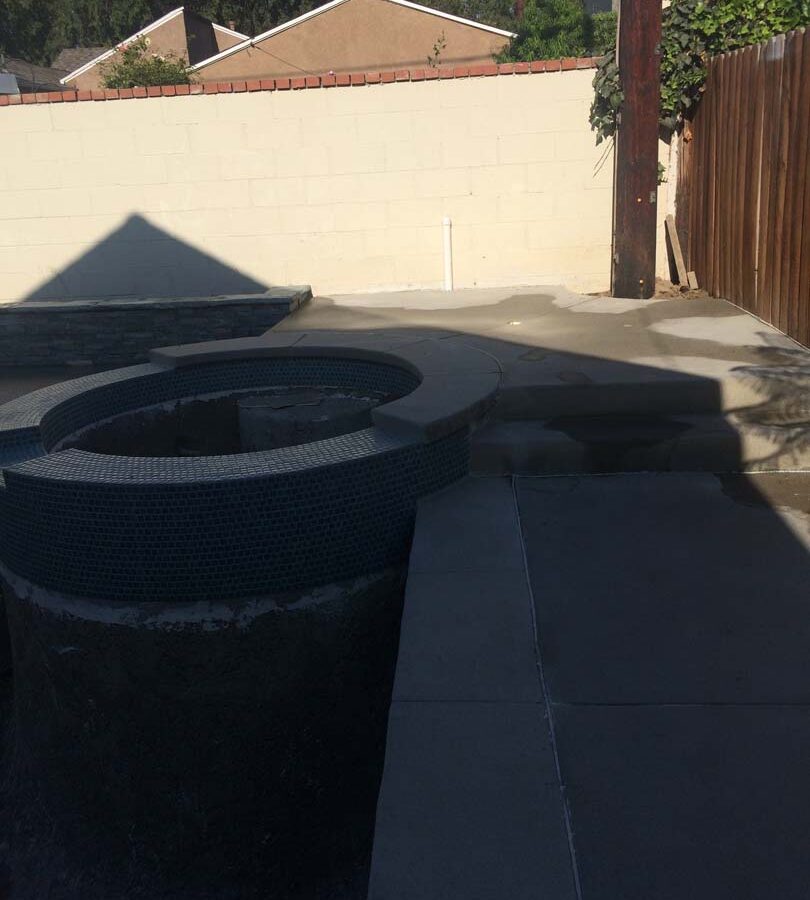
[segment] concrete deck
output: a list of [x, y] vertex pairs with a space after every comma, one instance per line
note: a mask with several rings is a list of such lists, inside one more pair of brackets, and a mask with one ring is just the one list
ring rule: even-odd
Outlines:
[[[414, 537], [369, 893], [373, 900], [499, 898], [564, 900], [805, 900], [810, 894], [810, 791], [805, 748], [810, 740], [810, 629], [806, 598], [810, 574], [810, 474], [719, 475], [682, 473], [562, 477], [470, 478], [421, 503]], [[588, 472], [594, 445], [608, 444], [625, 427], [660, 453], [662, 434], [696, 419], [691, 439], [665, 451], [661, 467], [710, 468], [721, 458], [725, 467], [806, 465], [810, 353], [770, 327], [721, 300], [624, 301], [576, 296], [562, 290], [517, 289], [318, 298], [273, 330], [279, 332], [375, 331], [382, 342], [410, 343], [429, 337], [479, 347], [497, 359], [501, 390], [493, 419], [476, 435], [478, 463], [492, 472]], [[12, 380], [0, 373], [0, 400], [59, 379], [61, 374], [17, 371]], [[630, 466], [651, 467], [649, 453], [630, 459]], [[609, 465], [629, 465], [623, 451]]]
[[806, 586], [810, 577], [810, 474], [724, 475], [670, 473], [556, 478], [470, 479], [423, 502], [418, 518], [406, 598], [383, 784], [380, 794], [369, 897], [375, 900], [511, 897], [556, 900], [765, 900], [799, 900], [810, 895], [810, 782], [803, 756], [810, 734], [810, 631]]
[[[520, 395], [544, 397], [546, 412], [553, 413], [553, 396], [565, 389], [564, 412], [570, 412], [575, 388], [618, 386], [639, 394], [639, 385], [691, 384], [704, 388], [705, 410], [729, 409], [757, 402], [762, 393], [738, 371], [741, 366], [810, 365], [810, 355], [791, 339], [723, 300], [672, 299], [638, 301], [577, 295], [560, 288], [471, 290], [448, 293], [426, 291], [318, 298], [286, 319], [275, 330], [381, 330], [415, 338], [427, 332], [486, 349], [498, 359], [504, 374], [502, 412], [504, 418], [524, 418], [513, 414]], [[695, 410], [692, 396], [689, 409]]]
[[[415, 341], [428, 336], [481, 348], [497, 359], [501, 372], [499, 399], [487, 425], [476, 437], [473, 448], [473, 468], [480, 474], [650, 470], [747, 470], [796, 469], [810, 466], [807, 391], [810, 380], [810, 353], [786, 336], [727, 302], [708, 298], [637, 301], [577, 295], [560, 288], [414, 292], [319, 298], [286, 319], [273, 331], [370, 330], [394, 341]], [[583, 429], [581, 419], [612, 416], [608, 434], [603, 423]]]

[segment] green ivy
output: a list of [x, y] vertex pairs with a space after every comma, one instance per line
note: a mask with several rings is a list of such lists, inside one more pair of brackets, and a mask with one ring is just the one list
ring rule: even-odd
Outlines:
[[591, 105], [590, 118], [591, 128], [597, 133], [596, 144], [601, 143], [605, 138], [613, 135], [616, 129], [618, 112], [624, 99], [624, 95], [621, 86], [615, 48], [611, 48], [598, 63], [595, 77], [593, 82], [595, 95]]
[[[773, 36], [810, 24], [810, 0], [674, 0], [663, 13], [661, 51], [661, 95], [660, 124], [664, 130], [671, 133], [680, 129], [684, 121], [693, 116], [703, 91], [706, 77], [706, 61], [714, 55], [764, 41]], [[597, 144], [615, 134], [618, 112], [624, 98], [621, 88], [620, 74], [616, 64], [615, 45], [600, 64], [594, 79], [594, 100], [591, 107], [590, 123], [597, 136]]]

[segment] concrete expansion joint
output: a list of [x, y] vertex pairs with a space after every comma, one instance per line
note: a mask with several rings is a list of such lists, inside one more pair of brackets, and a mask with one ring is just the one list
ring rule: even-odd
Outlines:
[[519, 539], [533, 632], [535, 656], [545, 710], [544, 718], [548, 725], [550, 741], [562, 803], [564, 820], [572, 873], [577, 900], [583, 899], [579, 872], [570, 804], [565, 784], [563, 780], [554, 722], [553, 708], [546, 682], [540, 645], [535, 601], [529, 572], [527, 552], [517, 493], [517, 477], [513, 475], [510, 479], [514, 511], [517, 522]]

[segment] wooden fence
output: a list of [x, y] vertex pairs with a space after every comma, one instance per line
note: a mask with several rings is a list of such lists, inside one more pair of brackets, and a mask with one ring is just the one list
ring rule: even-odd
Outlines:
[[810, 344], [810, 34], [801, 29], [760, 44], [714, 58], [710, 63], [705, 93], [691, 127], [691, 140], [684, 139], [679, 183], [678, 227], [684, 241], [689, 267], [696, 272], [700, 286], [747, 309], [805, 344]]

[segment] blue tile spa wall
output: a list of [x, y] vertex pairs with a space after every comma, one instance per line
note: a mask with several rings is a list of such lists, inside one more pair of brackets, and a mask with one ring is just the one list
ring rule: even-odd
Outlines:
[[[146, 365], [118, 371], [136, 373], [143, 370], [141, 377], [109, 382], [109, 372], [83, 379], [89, 388], [65, 398], [44, 415], [41, 426], [43, 442], [49, 449], [69, 435], [88, 425], [118, 414], [171, 400], [220, 392], [248, 390], [277, 385], [330, 386], [374, 390], [397, 397], [412, 391], [418, 384], [418, 377], [403, 369], [362, 360], [320, 357], [299, 357], [244, 360], [214, 363], [166, 370]], [[64, 384], [67, 393], [72, 382]]]
[[[128, 600], [220, 600], [302, 588], [379, 570], [406, 558], [417, 498], [463, 476], [468, 466], [467, 437], [463, 432], [430, 444], [376, 446], [370, 454], [298, 471], [217, 475], [214, 471], [198, 481], [173, 481], [155, 465], [153, 475], [122, 483], [81, 480], [83, 456], [93, 462], [93, 455], [70, 450], [75, 478], [48, 477], [47, 458], [27, 463], [7, 473], [0, 534], [4, 560], [12, 570], [41, 586], [80, 596]], [[373, 441], [372, 429], [321, 443]], [[308, 444], [295, 449], [306, 454]]]
[[[41, 586], [78, 596], [138, 601], [228, 599], [304, 588], [383, 569], [406, 558], [417, 499], [463, 476], [469, 468], [467, 428], [429, 444], [397, 438], [372, 428], [322, 441], [273, 451], [194, 459], [109, 457], [73, 450], [39, 456], [7, 468], [0, 496], [0, 544], [3, 562], [14, 572]], [[415, 388], [419, 378], [404, 369], [359, 360], [328, 358], [276, 358], [219, 363], [169, 370], [148, 366], [81, 379], [86, 390], [67, 384], [51, 391], [50, 405], [42, 419], [42, 439], [46, 448], [86, 425], [114, 414], [180, 397], [274, 385], [329, 385], [372, 389], [399, 396]]]

